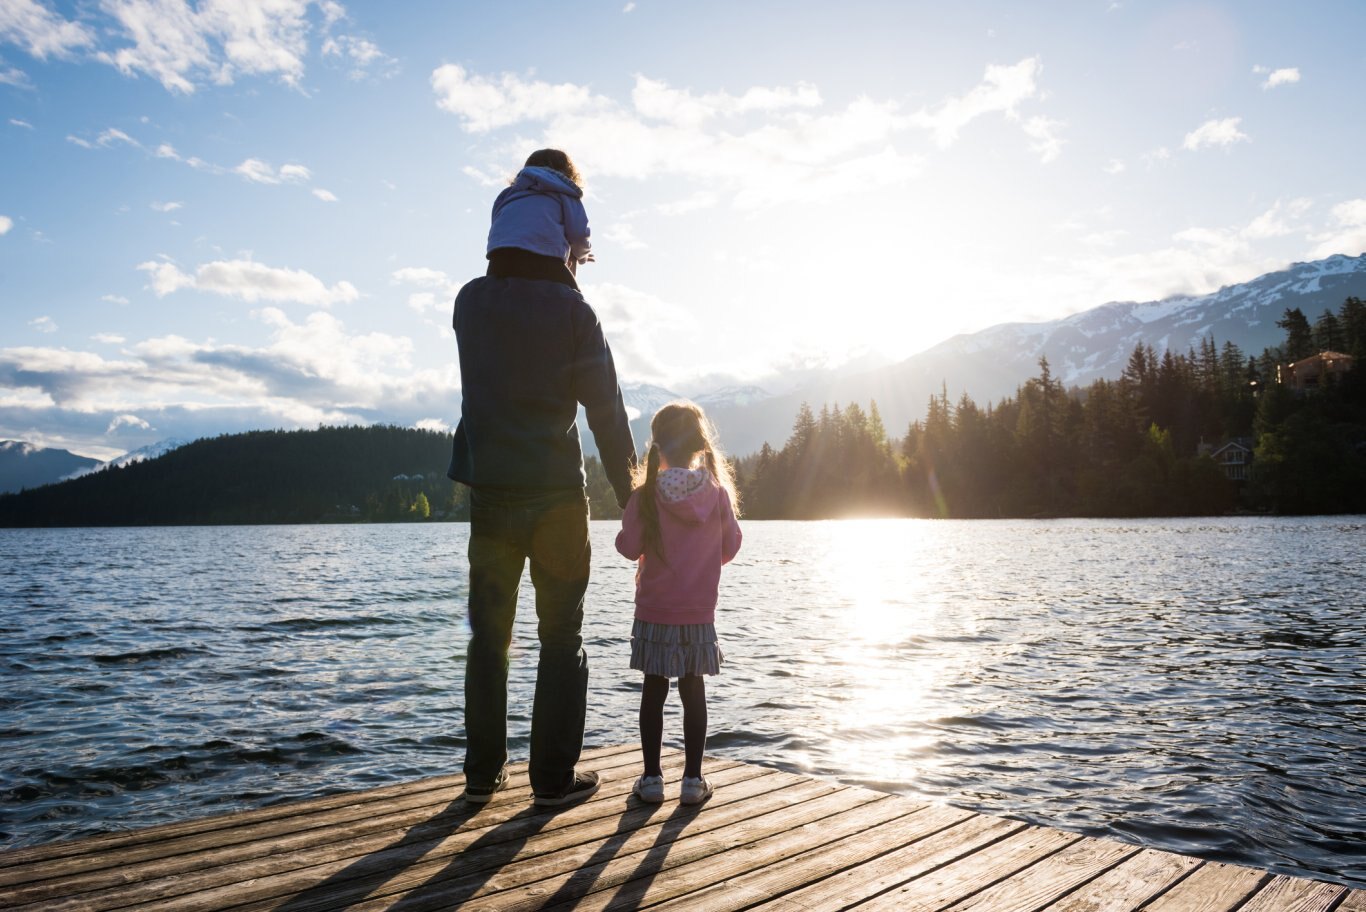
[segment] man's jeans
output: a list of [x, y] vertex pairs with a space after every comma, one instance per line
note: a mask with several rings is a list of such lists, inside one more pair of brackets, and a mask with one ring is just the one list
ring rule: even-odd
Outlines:
[[581, 635], [584, 598], [589, 575], [588, 506], [583, 490], [528, 491], [484, 488], [471, 491], [469, 620], [471, 631], [465, 676], [465, 710], [467, 750], [464, 768], [467, 783], [479, 786], [492, 785], [507, 756], [506, 736], [508, 655], [521, 576], [528, 558], [535, 597], [540, 648], [532, 718], [529, 773], [534, 793], [558, 793], [570, 785], [583, 746], [588, 668]]

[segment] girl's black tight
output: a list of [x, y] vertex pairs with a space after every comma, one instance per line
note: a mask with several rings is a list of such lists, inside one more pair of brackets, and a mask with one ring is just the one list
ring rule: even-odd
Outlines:
[[[708, 722], [704, 678], [698, 674], [679, 677], [678, 688], [683, 707], [685, 758], [684, 777], [700, 777]], [[663, 729], [663, 709], [670, 687], [670, 679], [662, 676], [646, 674], [643, 683], [639, 720], [645, 775], [662, 775], [660, 759]]]

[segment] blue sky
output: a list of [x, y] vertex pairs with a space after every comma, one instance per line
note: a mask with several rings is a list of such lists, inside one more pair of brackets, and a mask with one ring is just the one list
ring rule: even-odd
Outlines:
[[448, 305], [460, 283], [481, 272], [490, 201], [530, 149], [563, 146], [583, 170], [597, 260], [580, 272], [586, 296], [601, 313], [625, 381], [659, 382], [687, 395], [742, 381], [781, 391], [805, 370], [908, 356], [954, 334], [1006, 321], [1051, 319], [1112, 300], [1207, 292], [1299, 260], [1366, 251], [1362, 4], [1095, 2], [1048, 3], [593, 3], [581, 5], [273, 0], [0, 0], [0, 435], [107, 457], [156, 440], [254, 428], [378, 421], [443, 428], [458, 420], [459, 382]]

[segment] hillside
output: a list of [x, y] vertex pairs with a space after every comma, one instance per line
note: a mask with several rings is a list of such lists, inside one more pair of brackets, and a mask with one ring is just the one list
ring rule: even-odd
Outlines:
[[461, 491], [445, 477], [450, 451], [449, 435], [390, 427], [350, 427], [297, 431], [258, 431], [195, 441], [153, 458], [109, 468], [43, 488], [0, 496], [0, 526], [71, 526], [286, 523], [344, 520], [419, 518], [411, 507], [421, 493], [426, 499], [430, 516], [455, 515], [463, 503]]
[[18, 441], [0, 441], [0, 493], [13, 492], [49, 484], [80, 471], [87, 471], [101, 464], [98, 460], [74, 454], [64, 449], [45, 448]]

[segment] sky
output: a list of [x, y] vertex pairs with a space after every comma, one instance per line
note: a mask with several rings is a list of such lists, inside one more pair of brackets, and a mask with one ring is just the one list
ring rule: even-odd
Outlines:
[[1366, 5], [1355, 2], [888, 2], [593, 2], [578, 4], [268, 0], [0, 0], [0, 436], [107, 458], [155, 441], [265, 428], [384, 422], [446, 430], [458, 421], [460, 396], [449, 304], [462, 282], [482, 273], [491, 200], [534, 148], [565, 148], [582, 171], [597, 262], [582, 266], [579, 281], [605, 326], [624, 383], [655, 383], [689, 396], [737, 383], [784, 391], [811, 371], [900, 360], [952, 336], [1004, 322], [1051, 320], [1107, 302], [1206, 292], [1300, 261], [1366, 251], [1366, 51]]

